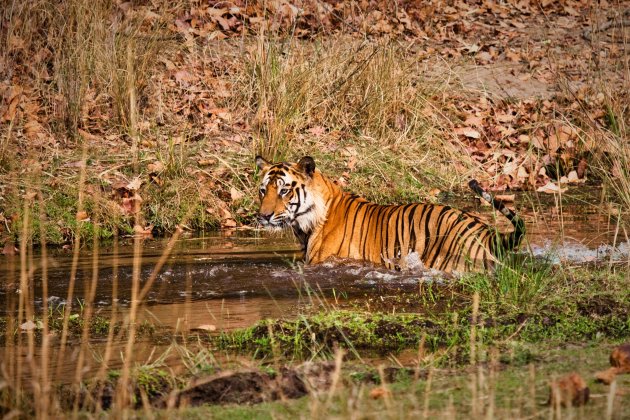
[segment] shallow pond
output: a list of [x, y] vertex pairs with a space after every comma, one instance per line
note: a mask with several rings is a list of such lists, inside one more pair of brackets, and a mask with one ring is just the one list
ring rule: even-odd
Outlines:
[[[218, 330], [231, 329], [250, 325], [259, 319], [288, 315], [297, 311], [304, 305], [319, 304], [328, 299], [337, 301], [354, 297], [395, 293], [400, 289], [417, 290], [419, 281], [442, 280], [442, 274], [432, 271], [395, 272], [356, 264], [349, 265], [327, 264], [305, 268], [299, 260], [300, 254], [291, 233], [270, 233], [254, 230], [209, 233], [201, 237], [182, 238], [178, 240], [144, 301], [146, 314], [154, 322], [168, 326], [177, 326], [185, 316], [189, 328], [199, 323], [216, 325]], [[527, 222], [527, 235], [523, 248], [529, 247], [535, 255], [548, 258], [554, 261], [565, 260], [575, 263], [628, 259], [628, 243], [623, 230], [619, 230], [615, 218], [602, 211], [598, 189], [591, 189], [578, 195], [565, 194], [560, 205], [558, 197], [553, 195], [523, 194], [517, 197], [521, 215]], [[100, 313], [106, 313], [113, 303], [123, 309], [129, 306], [132, 291], [133, 239], [122, 239], [115, 250], [112, 243], [102, 244], [98, 252], [98, 276], [94, 302]], [[48, 306], [54, 308], [64, 304], [68, 296], [73, 256], [71, 250], [53, 249], [48, 251], [47, 269], [48, 285]], [[20, 258], [0, 257], [0, 314], [8, 315], [16, 309], [20, 272]], [[88, 248], [79, 253], [73, 301], [83, 301], [91, 283], [94, 257]], [[140, 280], [142, 285], [153, 270], [167, 245], [168, 239], [149, 239], [142, 242]], [[42, 308], [42, 255], [36, 251], [28, 263], [28, 273], [33, 288], [35, 312]], [[493, 217], [490, 208], [468, 197], [464, 199], [452, 198], [448, 204]], [[509, 228], [509, 223], [498, 217], [499, 228]], [[113, 296], [115, 282], [117, 291]]]
[[[140, 319], [181, 332], [202, 326], [215, 332], [226, 331], [249, 326], [262, 319], [294, 316], [303, 311], [391, 297], [404, 291], [415, 292], [427, 282], [453, 281], [434, 271], [395, 272], [356, 264], [349, 265], [327, 264], [305, 268], [299, 261], [300, 254], [291, 234], [273, 234], [252, 230], [215, 233], [179, 239], [156, 278], [141, 307]], [[529, 247], [534, 254], [555, 261], [566, 260], [572, 263], [582, 263], [627, 260], [628, 244], [624, 231], [619, 229], [615, 217], [601, 211], [600, 190], [594, 189], [578, 195], [565, 194], [561, 201], [557, 196], [526, 194], [517, 196], [521, 216], [527, 221], [527, 240], [523, 247]], [[127, 314], [131, 302], [134, 255], [133, 239], [122, 239], [116, 247], [111, 243], [101, 245], [97, 257], [97, 280], [94, 299], [96, 314], [110, 317], [114, 306], [119, 320]], [[27, 272], [34, 297], [32, 310], [40, 314], [45, 298], [51, 311], [55, 311], [67, 301], [73, 257], [71, 250], [50, 249], [47, 261], [47, 297], [42, 296], [42, 257], [37, 251], [28, 261]], [[17, 309], [20, 272], [20, 258], [0, 257], [0, 312], [4, 315], [15, 314]], [[93, 254], [88, 248], [79, 253], [75, 285], [72, 295], [74, 311], [80, 310], [80, 303], [86, 298], [93, 276]], [[165, 250], [168, 240], [164, 239], [142, 241], [140, 277], [142, 287]], [[492, 218], [491, 210], [470, 197], [463, 199], [450, 199], [449, 204], [468, 210], [480, 212]], [[144, 362], [155, 348], [148, 344], [134, 354], [134, 360]], [[103, 353], [95, 341], [92, 348], [94, 354]], [[498, 218], [499, 227], [510, 227], [504, 219]], [[26, 356], [25, 348], [18, 351]]]

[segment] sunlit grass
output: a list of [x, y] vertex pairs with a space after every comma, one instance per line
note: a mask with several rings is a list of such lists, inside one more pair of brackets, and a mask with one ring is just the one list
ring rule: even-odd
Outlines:
[[[171, 48], [178, 54], [201, 54], [221, 44], [213, 43], [204, 50], [188, 41], [177, 47], [161, 36], [161, 27], [139, 17], [122, 21], [114, 2], [40, 0], [31, 2], [12, 1], [4, 12], [3, 47], [13, 35], [27, 44], [8, 59], [32, 64], [42, 115], [49, 118], [55, 141], [87, 151], [56, 157], [58, 145], [32, 147], [30, 156], [15, 157], [16, 132], [25, 129], [18, 120], [3, 123], [0, 140], [0, 174], [12, 174], [1, 187], [0, 214], [8, 220], [0, 233], [19, 246], [19, 256], [0, 257], [11, 273], [2, 282], [8, 316], [0, 318], [0, 414], [9, 417], [195, 417], [221, 416], [340, 417], [552, 417], [556, 408], [544, 406], [549, 378], [574, 369], [586, 376], [607, 365], [607, 351], [613, 342], [630, 337], [627, 303], [630, 299], [627, 268], [610, 265], [577, 269], [517, 254], [497, 264], [495, 272], [465, 277], [447, 286], [419, 284], [420, 311], [412, 313], [321, 305], [324, 311], [265, 321], [247, 329], [216, 335], [180, 331], [168, 334], [138, 320], [148, 291], [165, 265], [182, 228], [201, 229], [219, 224], [216, 214], [235, 187], [245, 197], [228, 209], [247, 222], [256, 205], [253, 157], [258, 152], [273, 160], [315, 156], [318, 166], [352, 190], [378, 202], [410, 202], [431, 199], [430, 189], [455, 186], [479, 169], [451, 132], [456, 115], [438, 98], [453, 87], [425, 76], [415, 57], [402, 42], [321, 37], [309, 42], [273, 34], [244, 39], [229, 74], [230, 94], [217, 104], [246, 116], [237, 122], [223, 121], [231, 135], [249, 124], [255, 137], [229, 149], [225, 142], [241, 142], [238, 138], [217, 138], [202, 131], [187, 134], [191, 126], [162, 127], [164, 108], [144, 116], [145, 105], [161, 93], [161, 86], [150, 77], [165, 64], [159, 59]], [[272, 381], [306, 360], [331, 366], [328, 383], [295, 403], [284, 401], [252, 406], [177, 407], [177, 395], [197, 382], [247, 368]], [[620, 240], [628, 241], [626, 209], [630, 208], [630, 157], [627, 102], [619, 92], [605, 91], [606, 127], [596, 126], [587, 115], [575, 125], [594, 128], [591, 139], [601, 143], [592, 162], [611, 195], [610, 215]], [[144, 239], [136, 235], [132, 260], [132, 306], [124, 317], [118, 314], [118, 236], [150, 223], [161, 232], [176, 232], [149, 276], [142, 275]], [[85, 297], [78, 301], [70, 285], [64, 307], [48, 305], [48, 243], [67, 243], [74, 258], [68, 277], [75, 283], [80, 251], [89, 245], [94, 251]], [[104, 174], [119, 170], [120, 178], [144, 176], [146, 194], [142, 210], [123, 218]], [[97, 314], [93, 291], [101, 285], [98, 238], [113, 238], [112, 312], [107, 318]], [[601, 415], [607, 397], [613, 415], [628, 416], [628, 406], [608, 388], [593, 383], [594, 401], [583, 410], [568, 408], [561, 414]], [[155, 344], [141, 339], [160, 335], [160, 343], [145, 361], [135, 362], [139, 348]], [[123, 138], [123, 156], [110, 156], [109, 134]], [[158, 162], [164, 167], [153, 180], [145, 164]], [[38, 168], [37, 161], [54, 154], [52, 167]], [[42, 286], [42, 307], [35, 306], [34, 288]], [[400, 368], [393, 378], [386, 377], [385, 363]], [[92, 161], [106, 160], [111, 167], [92, 169]], [[310, 290], [312, 302], [328, 302], [324, 296]], [[92, 220], [76, 220], [81, 211], [87, 211]], [[620, 388], [629, 386], [627, 376], [619, 379]], [[39, 53], [52, 55], [51, 60], [40, 60]], [[213, 162], [199, 163], [202, 154]]]

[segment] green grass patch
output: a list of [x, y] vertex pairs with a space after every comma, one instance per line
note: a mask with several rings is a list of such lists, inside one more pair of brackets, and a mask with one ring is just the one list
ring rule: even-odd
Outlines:
[[430, 299], [426, 302], [427, 310], [414, 313], [371, 312], [360, 310], [331, 310], [284, 320], [265, 320], [249, 328], [223, 334], [217, 340], [218, 348], [250, 352], [257, 357], [267, 357], [280, 354], [301, 357], [330, 356], [338, 346], [357, 353], [374, 352], [384, 354], [418, 346], [422, 340], [427, 351], [444, 353], [444, 361], [467, 364], [470, 347], [470, 334], [473, 316], [470, 296], [475, 292], [480, 293], [480, 305], [475, 327], [478, 343], [483, 346], [500, 346], [512, 341], [535, 343], [550, 340], [561, 342], [577, 342], [586, 340], [617, 339], [630, 336], [630, 292], [625, 271], [593, 270], [582, 269], [563, 271], [546, 267], [535, 269], [497, 271], [496, 275], [467, 277], [453, 287], [454, 293], [441, 295], [441, 299], [452, 300], [443, 303], [441, 311], [435, 311]]

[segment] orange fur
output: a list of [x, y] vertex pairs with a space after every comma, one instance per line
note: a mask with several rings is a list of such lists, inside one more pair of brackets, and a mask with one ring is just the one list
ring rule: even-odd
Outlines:
[[[497, 201], [492, 201], [495, 207], [503, 212], [515, 225], [515, 231], [508, 234], [500, 234], [476, 215], [445, 206], [429, 204], [390, 205], [384, 206], [371, 203], [365, 199], [344, 191], [318, 170], [310, 157], [305, 157], [297, 163], [270, 163], [257, 156], [257, 164], [262, 171], [260, 221], [264, 227], [291, 226], [305, 252], [305, 262], [312, 264], [319, 263], [333, 257], [363, 260], [395, 269], [405, 268], [411, 254], [415, 252], [426, 268], [434, 268], [449, 272], [475, 271], [491, 267], [498, 253], [507, 248], [511, 249], [517, 246], [523, 233], [523, 225], [519, 218]], [[475, 183], [470, 186], [485, 198], [493, 200]]]

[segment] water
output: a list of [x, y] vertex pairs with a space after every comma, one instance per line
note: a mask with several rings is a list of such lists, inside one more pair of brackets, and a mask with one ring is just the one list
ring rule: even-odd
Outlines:
[[[417, 269], [401, 273], [354, 263], [346, 264], [331, 263], [306, 267], [299, 261], [300, 254], [290, 232], [275, 234], [257, 231], [246, 230], [222, 233], [216, 232], [202, 237], [184, 238], [178, 241], [144, 300], [143, 316], [160, 325], [172, 327], [180, 325], [184, 319], [189, 327], [201, 323], [217, 325], [217, 330], [228, 330], [251, 325], [259, 319], [293, 314], [307, 307], [322, 305], [330, 299], [337, 301], [417, 289], [420, 282], [451, 281], [438, 272]], [[618, 229], [615, 218], [598, 211], [600, 207], [599, 189], [593, 189], [576, 196], [566, 195], [561, 206], [554, 195], [522, 195], [518, 198], [519, 206], [529, 202], [531, 208], [519, 211], [527, 223], [526, 247], [530, 248], [534, 255], [548, 258], [555, 262], [588, 263], [596, 261], [627, 261], [628, 243], [623, 232]], [[112, 243], [101, 245], [98, 256], [98, 284], [94, 300], [97, 311], [106, 315], [114, 303], [123, 310], [130, 305], [133, 256], [133, 239], [125, 239], [119, 245], [116, 256]], [[48, 266], [48, 306], [54, 308], [66, 303], [72, 263], [72, 250], [49, 249]], [[0, 257], [0, 314], [7, 315], [15, 311], [19, 284], [19, 258]], [[80, 252], [73, 305], [85, 298], [92, 276], [92, 252], [87, 249]], [[144, 240], [142, 250], [141, 282], [146, 281], [166, 247], [167, 239]], [[30, 265], [35, 311], [43, 307], [41, 258], [36, 252]], [[489, 220], [493, 217], [490, 209], [467, 197], [448, 203], [460, 208], [483, 213]], [[496, 221], [502, 229], [509, 228], [509, 223], [500, 216]], [[113, 286], [117, 279], [117, 295], [113, 297]]]
[[[139, 319], [175, 332], [185, 332], [199, 328], [216, 333], [251, 326], [261, 319], [291, 317], [299, 313], [395, 297], [404, 292], [417, 292], [423, 284], [455, 281], [439, 272], [417, 269], [402, 273], [355, 263], [330, 263], [306, 267], [299, 261], [300, 253], [290, 233], [278, 234], [245, 230], [210, 234], [178, 240], [140, 308]], [[517, 198], [519, 203], [530, 203], [529, 208], [519, 211], [527, 226], [527, 238], [524, 248], [529, 247], [534, 255], [558, 262], [580, 263], [628, 261], [628, 240], [614, 217], [600, 211], [599, 189], [575, 196], [566, 195], [561, 204], [554, 196], [524, 194]], [[133, 239], [121, 240], [116, 253], [111, 243], [101, 245], [98, 254], [98, 281], [94, 301], [95, 313], [110, 318], [114, 305], [119, 320], [127, 316], [131, 301], [132, 268], [134, 259]], [[72, 251], [51, 248], [48, 253], [48, 306], [54, 311], [66, 303], [72, 263]], [[20, 274], [20, 258], [0, 256], [0, 315], [16, 314]], [[93, 254], [88, 248], [79, 254], [72, 310], [77, 311], [88, 292], [92, 276]], [[164, 251], [168, 241], [164, 239], [143, 241], [140, 280], [144, 284]], [[35, 311], [39, 313], [43, 307], [41, 254], [36, 251], [27, 267]], [[165, 350], [165, 346], [144, 341], [134, 353], [134, 361], [145, 363]], [[484, 213], [490, 220], [493, 216], [490, 208], [480, 206], [478, 202], [467, 197], [462, 200], [456, 199], [449, 203], [459, 208]], [[102, 343], [95, 339], [91, 344], [92, 367], [85, 372], [92, 372], [100, 365], [96, 362], [103, 353]], [[72, 372], [75, 361], [72, 354], [63, 361], [65, 371]], [[509, 223], [499, 217], [497, 222], [501, 228], [509, 228]], [[108, 367], [120, 366], [120, 358], [115, 358]], [[26, 348], [22, 346], [20, 358], [26, 358]], [[117, 281], [117, 293], [113, 293]]]

